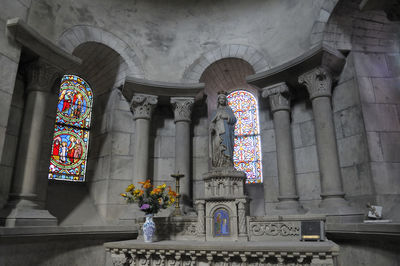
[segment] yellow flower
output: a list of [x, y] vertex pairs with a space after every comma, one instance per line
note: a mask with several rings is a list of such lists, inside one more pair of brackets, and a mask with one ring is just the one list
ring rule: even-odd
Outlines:
[[257, 183], [261, 183], [261, 179], [259, 179], [258, 178]]
[[129, 192], [135, 189], [135, 186], [132, 184], [130, 184], [126, 189], [126, 190], [124, 191]]
[[164, 185], [161, 185], [161, 188], [165, 189], [166, 188], [166, 184], [162, 184]]
[[121, 193], [120, 196], [124, 197], [128, 196], [124, 193]]

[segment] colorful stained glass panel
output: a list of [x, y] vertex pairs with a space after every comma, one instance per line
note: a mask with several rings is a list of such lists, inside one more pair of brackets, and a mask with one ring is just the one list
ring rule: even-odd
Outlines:
[[229, 105], [232, 109], [237, 119], [237, 122], [235, 126], [235, 136], [234, 159], [235, 169], [246, 172], [247, 178], [246, 183], [255, 183], [262, 182], [261, 148], [259, 129], [257, 99], [250, 93], [243, 90], [239, 90], [233, 92], [227, 96]]
[[49, 173], [48, 178], [53, 179], [71, 181], [84, 181], [87, 165], [87, 155], [89, 136], [89, 132], [93, 97], [91, 89], [85, 81], [79, 77], [72, 75], [65, 75], [62, 79], [57, 108], [57, 112], [55, 129], [52, 146], [52, 153], [50, 161]]

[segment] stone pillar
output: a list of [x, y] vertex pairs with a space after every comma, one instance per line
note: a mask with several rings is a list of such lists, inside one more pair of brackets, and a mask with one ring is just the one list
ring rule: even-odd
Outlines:
[[205, 228], [205, 200], [198, 200], [196, 201], [197, 209], [197, 215], [198, 219], [197, 226], [197, 235], [201, 240], [205, 240], [206, 233]]
[[322, 67], [318, 67], [308, 72], [303, 74], [299, 78], [299, 83], [305, 85], [309, 93], [312, 104], [313, 112], [315, 123], [315, 129], [317, 149], [321, 182], [321, 196], [322, 200], [320, 207], [329, 212], [339, 213], [344, 210], [339, 207], [348, 207], [344, 198], [339, 161], [331, 103], [331, 92], [332, 80], [330, 72]]
[[246, 215], [246, 206], [247, 202], [246, 199], [239, 199], [237, 200], [238, 218], [238, 235], [239, 239], [246, 240], [248, 240], [247, 232]]
[[149, 146], [150, 122], [153, 111], [158, 101], [157, 96], [149, 95], [144, 95], [134, 95], [131, 102], [131, 109], [134, 115], [135, 125], [134, 150], [133, 149], [134, 161], [133, 183], [137, 186], [137, 182], [145, 180], [149, 178], [147, 175], [148, 174]]
[[9, 211], [8, 215], [0, 214], [0, 219], [7, 226], [44, 226], [57, 225], [57, 219], [44, 209], [44, 202], [39, 202], [37, 189], [42, 189], [45, 195], [47, 191], [47, 182], [41, 182], [40, 188], [37, 185], [42, 178], [47, 179], [47, 176], [39, 176], [39, 164], [43, 132], [43, 128], [45, 128], [46, 108], [50, 99], [50, 93], [56, 79], [60, 77], [59, 70], [40, 59], [29, 65], [27, 69], [28, 77], [27, 95], [25, 103], [21, 132], [19, 140], [15, 170], [9, 201], [6, 207]]
[[283, 82], [268, 87], [263, 89], [262, 96], [269, 98], [270, 107], [273, 114], [273, 120], [275, 132], [278, 171], [279, 189], [279, 193], [277, 209], [284, 213], [291, 214], [300, 213], [303, 209], [299, 206], [296, 183], [292, 141], [290, 123], [290, 107], [289, 90], [286, 84]]
[[179, 172], [185, 176], [181, 179], [181, 191], [180, 191], [182, 202], [182, 207], [185, 214], [190, 209], [192, 200], [190, 193], [191, 188], [190, 165], [190, 130], [191, 114], [194, 101], [194, 98], [174, 97], [170, 99], [174, 110], [174, 118], [176, 130], [175, 137], [175, 173]]

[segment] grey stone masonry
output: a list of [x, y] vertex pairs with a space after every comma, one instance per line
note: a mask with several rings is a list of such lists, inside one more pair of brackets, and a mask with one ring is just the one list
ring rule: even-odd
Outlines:
[[43, 131], [46, 121], [45, 107], [50, 98], [50, 92], [55, 81], [60, 75], [60, 70], [41, 59], [30, 64], [27, 68], [28, 74], [27, 99], [24, 109], [23, 121], [19, 146], [17, 156], [16, 169], [7, 208], [11, 210], [10, 214], [6, 217], [0, 214], [0, 218], [6, 226], [47, 225], [57, 225], [57, 220], [48, 211], [44, 210], [42, 205], [38, 200], [36, 195], [46, 193], [47, 187], [40, 186], [43, 191], [36, 190], [39, 179], [39, 163]]
[[289, 90], [285, 82], [272, 85], [263, 89], [262, 96], [269, 98], [270, 107], [273, 114], [273, 119], [275, 132], [277, 156], [279, 187], [279, 193], [277, 209], [286, 213], [297, 213], [301, 210], [298, 199], [295, 176], [295, 171], [293, 153], [293, 148], [290, 124], [290, 105]]
[[175, 172], [185, 175], [181, 180], [181, 190], [180, 192], [182, 200], [182, 207], [184, 212], [187, 212], [192, 203], [192, 198], [190, 194], [190, 186], [191, 182], [190, 169], [190, 126], [192, 109], [194, 102], [194, 97], [172, 97], [171, 101], [174, 111], [174, 118], [176, 131], [175, 132]]
[[158, 101], [157, 96], [149, 95], [134, 95], [131, 102], [131, 109], [134, 115], [135, 125], [135, 132], [133, 153], [134, 161], [133, 178], [133, 182], [136, 183], [147, 179], [147, 173], [149, 157], [149, 143], [150, 121], [153, 111]]

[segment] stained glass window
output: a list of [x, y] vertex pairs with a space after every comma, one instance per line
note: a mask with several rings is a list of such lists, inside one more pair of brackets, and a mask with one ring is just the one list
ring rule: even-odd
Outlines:
[[64, 75], [61, 82], [59, 97], [57, 108], [57, 113], [52, 148], [48, 178], [52, 179], [70, 181], [85, 181], [85, 176], [87, 165], [87, 156], [91, 116], [93, 97], [92, 91], [89, 85], [80, 77], [73, 75]]
[[235, 136], [234, 159], [234, 165], [237, 170], [246, 172], [247, 178], [246, 183], [257, 183], [262, 182], [261, 146], [260, 140], [258, 114], [258, 107], [256, 98], [249, 92], [242, 90], [231, 92], [227, 97], [229, 106], [231, 107], [237, 119], [237, 122], [235, 126]]

